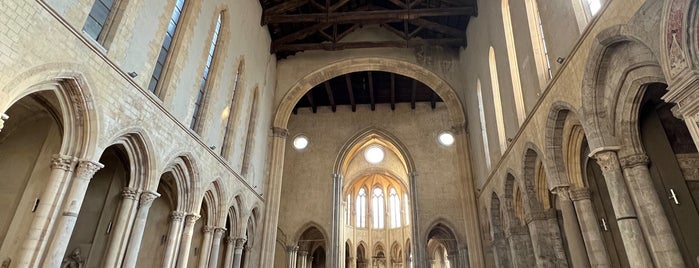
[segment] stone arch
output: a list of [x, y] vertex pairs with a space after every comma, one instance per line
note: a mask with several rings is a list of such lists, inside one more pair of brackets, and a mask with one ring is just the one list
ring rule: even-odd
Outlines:
[[207, 220], [206, 224], [212, 226], [225, 226], [225, 215], [221, 212], [227, 211], [225, 199], [226, 195], [225, 188], [219, 178], [211, 183], [204, 195], [202, 202], [206, 202], [208, 211], [206, 211], [207, 215]]
[[352, 149], [366, 142], [372, 138], [377, 138], [381, 140], [387, 141], [388, 144], [392, 145], [403, 162], [407, 175], [416, 171], [414, 162], [406, 146], [396, 137], [388, 131], [375, 127], [371, 127], [360, 131], [347, 141], [340, 150], [334, 163], [333, 170], [333, 174], [343, 174], [344, 164], [348, 158], [353, 154]]
[[311, 228], [316, 228], [323, 236], [323, 238], [327, 240], [328, 236], [329, 238], [327, 231], [324, 229], [317, 223], [313, 221], [310, 221], [305, 224], [300, 228], [299, 228], [297, 232], [293, 237], [293, 241], [299, 241], [304, 232]]
[[398, 262], [398, 263], [402, 262], [403, 256], [403, 251], [401, 245], [397, 242], [399, 241], [394, 241], [391, 247], [390, 252], [390, 258], [392, 262]]
[[505, 221], [504, 227], [509, 228], [516, 227], [523, 220], [518, 217], [524, 215], [516, 215], [516, 208], [515, 210], [516, 201], [515, 199], [516, 195], [515, 193], [517, 189], [521, 189], [520, 185], [517, 181], [512, 173], [508, 172], [505, 178], [504, 188], [503, 190]]
[[660, 57], [663, 68], [665, 74], [668, 74], [669, 80], [681, 80], [693, 75], [696, 76], [699, 66], [699, 31], [695, 30], [699, 28], [699, 5], [696, 1], [686, 0], [681, 1], [665, 1], [662, 16], [660, 45], [661, 53]]
[[144, 130], [137, 128], [131, 128], [115, 135], [115, 136], [106, 148], [116, 145], [120, 146], [126, 152], [129, 162], [130, 170], [128, 187], [145, 190], [157, 191], [157, 183], [153, 180], [155, 169], [154, 161], [151, 156], [152, 148], [152, 143]]
[[523, 170], [522, 172], [523, 190], [526, 212], [530, 213], [536, 211], [543, 209], [542, 203], [543, 203], [541, 192], [548, 192], [548, 189], [545, 183], [541, 184], [537, 175], [537, 165], [540, 160], [539, 153], [540, 152], [535, 145], [531, 143], [527, 143], [525, 146], [526, 149], [523, 157]]
[[301, 97], [314, 86], [332, 78], [341, 75], [354, 72], [365, 71], [380, 71], [391, 72], [415, 79], [422, 82], [440, 96], [444, 101], [446, 105], [453, 123], [457, 125], [466, 123], [466, 119], [461, 101], [453, 87], [435, 73], [421, 66], [401, 60], [377, 57], [368, 57], [366, 58], [355, 58], [336, 62], [325, 66], [313, 72], [298, 80], [286, 93], [279, 104], [274, 119], [273, 126], [279, 128], [286, 129], [287, 124], [293, 108]]
[[505, 240], [505, 235], [503, 221], [503, 214], [501, 210], [501, 203], [500, 199], [494, 190], [491, 195], [490, 208], [491, 238], [491, 242], [493, 250], [496, 267], [510, 267], [511, 261], [509, 245]]
[[230, 224], [231, 229], [229, 230], [232, 235], [239, 235], [239, 236], [243, 235], [242, 229], [241, 229], [244, 224], [242, 222], [242, 199], [239, 194], [233, 198], [233, 202], [230, 205], [228, 209], [228, 217]]
[[51, 91], [57, 97], [60, 108], [60, 115], [63, 128], [63, 137], [60, 154], [85, 159], [95, 160], [99, 158], [95, 153], [99, 133], [96, 114], [92, 99], [92, 95], [88, 77], [81, 72], [75, 71], [76, 67], [72, 64], [62, 63], [55, 63], [38, 66], [24, 72], [9, 82], [0, 91], [4, 93], [0, 98], [0, 116], [4, 113], [14, 104], [23, 98], [42, 91]]
[[191, 154], [184, 153], [186, 154], [180, 154], [168, 161], [164, 169], [159, 174], [163, 174], [171, 171], [175, 180], [175, 188], [177, 197], [176, 204], [176, 210], [181, 211], [191, 211], [191, 205], [193, 202], [191, 193], [192, 189], [196, 189], [195, 184], [197, 180], [195, 180], [195, 174], [197, 174], [195, 164], [191, 155]]
[[568, 113], [575, 113], [576, 109], [568, 103], [560, 101], [553, 103], [549, 111], [548, 118], [546, 123], [545, 142], [545, 152], [543, 162], [546, 170], [549, 189], [552, 189], [558, 186], [568, 185], [568, 181], [566, 177], [566, 172], [563, 157], [563, 152], [561, 149], [563, 145], [564, 126], [568, 117]]
[[[643, 42], [630, 27], [623, 25], [617, 25], [601, 31], [597, 36], [597, 42], [593, 43], [583, 79], [582, 92], [582, 122], [585, 127], [591, 150], [608, 146], [616, 146], [619, 142], [615, 135], [613, 122], [617, 103], [608, 103], [607, 100], [615, 100], [620, 92], [614, 87], [620, 78], [614, 76], [625, 76], [632, 70], [650, 66], [658, 66], [657, 60], [648, 45]], [[607, 72], [611, 68], [624, 71]]]

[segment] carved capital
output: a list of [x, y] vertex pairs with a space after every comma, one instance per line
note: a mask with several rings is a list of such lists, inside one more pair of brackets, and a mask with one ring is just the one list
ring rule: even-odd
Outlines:
[[298, 252], [298, 256], [301, 257], [306, 257], [308, 254], [308, 252], [304, 250], [299, 250]]
[[191, 225], [195, 224], [197, 220], [201, 218], [201, 216], [196, 214], [190, 214], [186, 216], [186, 218], [187, 224]]
[[216, 228], [212, 226], [207, 225], [202, 227], [202, 231], [204, 234], [213, 232]]
[[225, 243], [230, 245], [230, 244], [234, 243], [236, 239], [232, 237], [226, 237], [225, 239]]
[[622, 167], [626, 169], [627, 168], [631, 168], [642, 165], [648, 165], [649, 161], [649, 159], [647, 155], [643, 154], [634, 154], [636, 155], [632, 155], [621, 158], [619, 161]]
[[619, 168], [619, 161], [616, 152], [612, 151], [601, 151], [599, 152], [594, 154], [593, 157], [601, 168], [603, 172], [609, 172]]
[[570, 197], [569, 186], [558, 186], [553, 189], [552, 190], [552, 191], [557, 197], [563, 201], [572, 201]]
[[81, 160], [78, 164], [77, 168], [76, 169], [76, 177], [74, 178], [81, 180], [87, 180], [89, 181], [94, 175], [97, 171], [104, 167], [104, 165], [100, 164], [100, 163], [87, 160]]
[[182, 221], [185, 216], [185, 213], [181, 211], [172, 211], [170, 216], [170, 220], [174, 222], [178, 221], [176, 222]]
[[[76, 158], [68, 156], [58, 154], [54, 154], [51, 160], [51, 169], [61, 169], [67, 171], [73, 171], [76, 162]], [[0, 128], [1, 130], [1, 125]]]
[[282, 138], [287, 138], [289, 133], [287, 129], [278, 127], [273, 127], [272, 129], [273, 137]]
[[127, 187], [126, 187], [122, 189], [121, 195], [123, 199], [137, 200], [138, 190], [133, 188]]
[[555, 215], [552, 210], [536, 210], [538, 211], [529, 212], [525, 214], [525, 222], [528, 224], [534, 221], [544, 221], [549, 219], [555, 217]]
[[214, 230], [214, 235], [219, 235], [219, 236], [223, 234], [226, 230], [226, 228], [220, 227], [216, 227]]
[[[245, 238], [236, 238], [235, 244], [235, 248], [238, 249], [242, 249], [245, 244], [245, 242], [248, 240]], [[295, 246], [295, 250], [299, 249], [298, 248], [298, 246]], [[289, 250], [290, 249], [288, 248], [292, 246], [287, 246], [287, 250]]]
[[573, 201], [588, 200], [591, 198], [591, 194], [588, 188], [574, 188], [576, 189], [571, 189], [569, 192], [571, 200]]
[[151, 192], [149, 191], [141, 193], [139, 201], [139, 207], [150, 206], [154, 200], [160, 196], [161, 195], [156, 192]]

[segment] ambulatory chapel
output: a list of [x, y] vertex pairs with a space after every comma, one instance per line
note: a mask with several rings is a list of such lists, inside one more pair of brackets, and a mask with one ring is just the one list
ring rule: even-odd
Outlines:
[[0, 268], [491, 268], [583, 268], [610, 267], [699, 268], [699, 0], [0, 0]]

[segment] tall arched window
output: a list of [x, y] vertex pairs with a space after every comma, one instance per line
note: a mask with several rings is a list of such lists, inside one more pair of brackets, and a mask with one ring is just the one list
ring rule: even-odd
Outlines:
[[366, 228], [366, 216], [367, 208], [366, 203], [367, 195], [366, 190], [365, 188], [361, 188], [358, 193], [356, 201], [356, 227], [359, 228]]
[[548, 51], [543, 31], [543, 27], [539, 11], [536, 0], [525, 0], [525, 5], [527, 12], [528, 22], [531, 38], [535, 63], [537, 70], [538, 78], [541, 90], [543, 90], [548, 81], [552, 78], [551, 65], [548, 56]]
[[478, 104], [480, 124], [483, 143], [484, 152], [487, 169], [490, 170], [491, 160], [490, 158], [489, 145], [487, 133], [486, 123], [484, 109], [482, 93], [480, 78], [477, 81], [477, 92]]
[[400, 200], [397, 193], [396, 189], [392, 187], [389, 191], [390, 216], [390, 227], [393, 228], [397, 228], [401, 226], [401, 217]]
[[514, 40], [514, 36], [511, 19], [509, 0], [502, 0], [502, 14], [506, 40], [507, 52], [513, 89], [516, 110], [518, 121], [520, 125], [524, 122], [526, 115], [520, 78], [516, 48]]
[[253, 148], [255, 139], [255, 129], [257, 117], [257, 112], [259, 88], [256, 87], [253, 92], [252, 100], [251, 105], [248, 121], [246, 140], [244, 150], [243, 160], [241, 173], [246, 177], [249, 175], [250, 163], [252, 156]]
[[502, 103], [501, 99], [498, 76], [496, 60], [495, 53], [493, 48], [491, 45], [489, 52], [489, 63], [490, 69], [491, 83], [493, 98], [493, 102], [495, 109], [496, 121], [501, 154], [505, 154], [504, 153], [507, 147], [507, 143], [504, 122]]
[[218, 39], [220, 31], [221, 25], [221, 14], [219, 14], [216, 23], [209, 48], [208, 54], [202, 77], [200, 84], [199, 91], [197, 97], [195, 101], [190, 128], [200, 133], [200, 129], [201, 107], [203, 104], [207, 86], [208, 88], [210, 74], [213, 61], [215, 57], [216, 49], [219, 39]]
[[171, 45], [174, 41], [174, 38], [180, 17], [185, 4], [185, 0], [177, 0], [168, 25], [158, 58], [155, 65], [154, 69], [148, 88], [151, 92], [155, 92], [162, 75], [170, 50]]
[[83, 31], [99, 43], [103, 44], [105, 39], [106, 33], [110, 23], [113, 21], [114, 14], [112, 14], [115, 6], [117, 6], [119, 0], [95, 0], [93, 4], [83, 27]]
[[380, 228], [384, 228], [384, 193], [382, 189], [378, 187], [373, 189], [372, 200], [372, 212], [373, 228], [379, 229]]
[[224, 132], [224, 136], [222, 144], [221, 156], [222, 156], [229, 161], [231, 157], [230, 152], [233, 144], [232, 139], [232, 127], [234, 123], [235, 119], [235, 115], [234, 111], [236, 104], [236, 98], [239, 86], [240, 79], [241, 73], [244, 67], [244, 63], [245, 62], [241, 61], [238, 66], [234, 75], [233, 90], [230, 103], [227, 109], [228, 113], [228, 117], [226, 125]]

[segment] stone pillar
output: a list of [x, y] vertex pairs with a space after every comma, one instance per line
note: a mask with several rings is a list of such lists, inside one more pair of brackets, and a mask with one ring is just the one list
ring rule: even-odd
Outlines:
[[[233, 268], [239, 268], [241, 267], [243, 248], [245, 244], [246, 240], [245, 238], [238, 238], [235, 240], [234, 257], [233, 264]], [[292, 267], [294, 266], [290, 266], [288, 267]], [[294, 260], [295, 262], [295, 257]]]
[[642, 235], [642, 231], [621, 171], [620, 164], [615, 151], [605, 150], [601, 150], [590, 154], [601, 168], [608, 190], [615, 214], [619, 229], [622, 238], [629, 262], [632, 267], [644, 267], [652, 262], [646, 244]]
[[[40, 257], [46, 246], [48, 237], [51, 232], [53, 225], [53, 219], [59, 210], [60, 198], [66, 187], [66, 182], [73, 174], [77, 158], [58, 154], [53, 156], [51, 163], [51, 173], [40, 198], [26, 238], [23, 243], [15, 262], [18, 267], [25, 266], [37, 266]], [[0, 118], [0, 130], [2, 123]]]
[[[287, 263], [286, 267], [289, 268], [296, 268], [296, 254], [299, 249], [299, 246], [286, 246], [286, 255], [288, 259], [287, 258]], [[240, 268], [238, 267], [233, 267], [236, 268]]]
[[136, 210], [137, 202], [138, 190], [133, 188], [125, 187], [122, 191], [121, 195], [122, 199], [119, 207], [117, 216], [111, 232], [103, 263], [103, 267], [121, 267], [121, 262], [123, 259], [128, 241], [131, 226], [133, 223], [132, 216]]
[[202, 228], [203, 238], [201, 246], [199, 262], [198, 267], [202, 268], [206, 268], [209, 262], [209, 259], [212, 247], [212, 238], [215, 227], [206, 225]]
[[178, 247], [178, 243], [182, 229], [182, 222], [185, 216], [185, 213], [180, 211], [174, 211], [171, 213], [169, 227], [167, 237], [164, 257], [163, 260], [163, 267], [174, 267], [175, 265]]
[[142, 239], [146, 224], [149, 211], [153, 201], [154, 200], [161, 195], [156, 192], [143, 192], [140, 196], [137, 213], [126, 251], [126, 255], [124, 259], [123, 267], [135, 267], [137, 263], [138, 255], [141, 245]]
[[564, 228], [564, 232], [566, 236], [572, 267], [589, 267], [589, 262], [587, 259], [587, 254], [585, 246], [577, 219], [575, 208], [569, 194], [569, 186], [558, 186], [552, 190], [556, 194], [563, 218]]
[[196, 222], [201, 216], [197, 214], [190, 214], [186, 216], [186, 217], [182, 234], [180, 241], [180, 247], [177, 258], [176, 267], [181, 268], [186, 268], [189, 260], [189, 253], [191, 246], [191, 242], [194, 230], [194, 226]]
[[8, 115], [3, 113], [4, 114], [0, 114], [0, 132], [1, 132], [4, 126], [4, 122], [9, 119], [9, 116]]
[[565, 249], [563, 248], [562, 239], [556, 219], [556, 213], [554, 209], [544, 210], [540, 209], [537, 211], [527, 212], [526, 217], [527, 225], [532, 242], [532, 246], [537, 267], [568, 267], [567, 258], [565, 254]]
[[59, 267], [64, 256], [83, 201], [90, 181], [95, 173], [104, 166], [100, 163], [86, 160], [81, 160], [76, 169], [72, 184], [66, 197], [63, 208], [63, 212], [58, 219], [55, 229], [56, 231], [43, 264], [43, 267]]
[[[458, 267], [452, 266], [452, 268], [468, 268], [470, 267], [468, 249], [466, 246], [463, 246], [459, 248], [459, 266]], [[409, 264], [408, 266], [404, 266], [407, 268], [410, 268]]]
[[636, 154], [619, 159], [623, 169], [623, 173], [630, 191], [636, 210], [639, 215], [639, 221], [645, 237], [648, 242], [648, 246], [656, 267], [681, 267], [685, 266], [682, 256], [680, 252], [665, 212], [661, 204], [654, 185], [648, 168], [649, 158], [643, 154]]
[[333, 179], [332, 212], [332, 221], [331, 226], [332, 228], [330, 248], [328, 251], [329, 255], [329, 263], [334, 267], [340, 267], [341, 264], [339, 255], [340, 251], [340, 239], [342, 222], [341, 219], [342, 211], [341, 207], [342, 197], [343, 178], [341, 174], [333, 174]]
[[304, 250], [301, 250], [297, 252], [297, 263], [296, 267], [299, 268], [303, 268], [307, 267], [307, 264], [308, 252]]
[[414, 235], [420, 233], [420, 213], [418, 200], [417, 185], [417, 174], [413, 172], [408, 174], [409, 180], [409, 197], [411, 213], [410, 226], [412, 234], [414, 234], [412, 238], [411, 252], [413, 253], [412, 261], [416, 264], [416, 266], [425, 264], [427, 260], [427, 256], [424, 255], [424, 250], [422, 239], [420, 235]]
[[273, 136], [272, 143], [270, 150], [269, 182], [267, 185], [266, 204], [262, 234], [262, 245], [260, 261], [260, 267], [274, 267], [274, 261], [276, 242], [276, 237], [278, 225], [278, 213], [281, 195], [282, 180], [286, 139], [288, 135], [288, 130], [278, 127], [273, 127], [272, 132]]
[[226, 229], [224, 228], [219, 227], [214, 230], [213, 239], [209, 261], [208, 267], [213, 268], [219, 267], [218, 266], [219, 255], [221, 240], [223, 235]]
[[312, 268], [313, 260], [314, 260], [313, 256], [310, 256], [307, 261], [307, 267], [304, 268]]
[[231, 268], [233, 264], [235, 241], [235, 239], [231, 237], [226, 237], [225, 240], [226, 248], [226, 252], [225, 254], [223, 267], [226, 268]]
[[533, 255], [533, 251], [529, 234], [525, 226], [516, 225], [518, 226], [510, 226], [507, 230], [506, 234], [507, 240], [509, 244], [510, 251], [513, 267], [536, 267], [536, 262]]
[[610, 260], [602, 236], [591, 200], [589, 190], [585, 188], [578, 188], [576, 189], [570, 189], [569, 194], [571, 199], [574, 203], [576, 213], [584, 241], [589, 262], [592, 267], [610, 267]]

